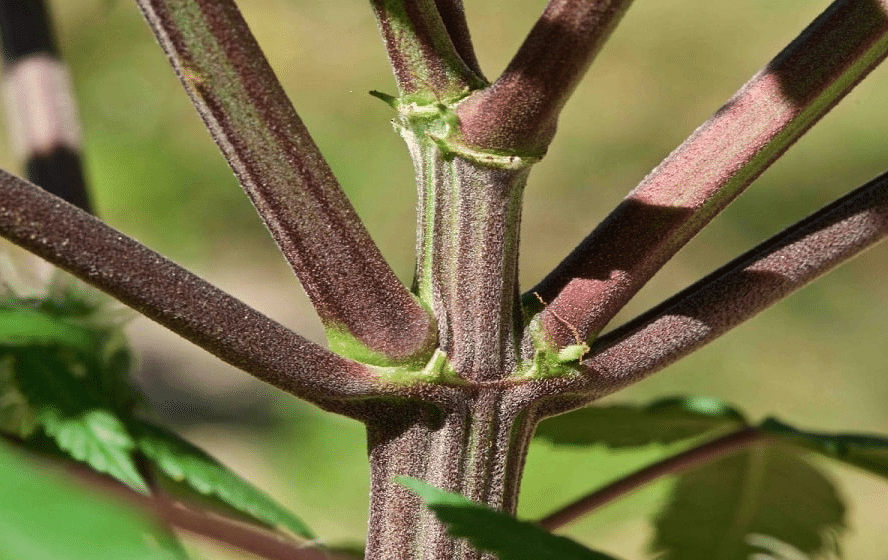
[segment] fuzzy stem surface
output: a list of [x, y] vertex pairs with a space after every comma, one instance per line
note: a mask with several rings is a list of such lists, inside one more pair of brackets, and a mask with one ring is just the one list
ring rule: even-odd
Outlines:
[[326, 408], [333, 408], [338, 401], [368, 396], [385, 388], [374, 372], [363, 365], [336, 355], [309, 341], [76, 207], [24, 180], [0, 170], [0, 235], [113, 296], [122, 302], [225, 361], [276, 387]]
[[491, 558], [448, 536], [443, 527], [415, 495], [392, 480], [397, 476], [410, 476], [513, 514], [517, 503], [518, 488], [528, 443], [537, 419], [526, 393], [506, 379], [520, 367], [518, 344], [522, 322], [518, 284], [518, 248], [522, 192], [532, 161], [508, 155], [477, 152], [461, 144], [451, 107], [442, 103], [419, 105], [410, 99], [398, 103], [400, 115], [396, 125], [406, 142], [414, 162], [419, 191], [416, 276], [413, 287], [423, 304], [431, 309], [439, 328], [439, 348], [445, 357], [451, 390], [435, 403], [410, 400], [384, 402], [367, 420], [371, 476], [371, 507], [367, 557], [426, 560]]
[[458, 111], [467, 143], [481, 148], [505, 150], [526, 154], [543, 154], [555, 132], [558, 116], [595, 57], [630, 5], [631, 0], [550, 0], [543, 13], [502, 75], [489, 87], [474, 93], [459, 106]]
[[832, 269], [867, 249], [888, 236], [888, 173], [885, 173], [773, 237], [655, 307], [599, 338], [580, 365], [586, 370], [582, 376], [570, 378], [565, 377], [529, 390], [552, 395], [563, 402], [549, 409], [564, 411], [582, 406], [654, 373], [712, 341]]
[[411, 403], [392, 405], [384, 420], [368, 423], [368, 442], [371, 470], [371, 509], [366, 557], [406, 560], [495, 560], [491, 555], [484, 555], [465, 543], [456, 541], [447, 535], [444, 527], [414, 494], [393, 480], [395, 476], [404, 475], [418, 478], [436, 486], [509, 513], [515, 513], [520, 480], [529, 442], [536, 422], [518, 393], [503, 390], [499, 386], [477, 387], [469, 389], [446, 407], [424, 407]]
[[640, 288], [682, 247], [888, 55], [888, 1], [837, 0], [633, 190], [619, 206], [588, 237], [525, 297], [529, 308], [539, 309], [534, 292], [551, 304], [542, 311], [539, 319], [556, 344], [572, 344], [577, 330], [584, 339], [595, 336]]
[[290, 102], [233, 0], [139, 0], [139, 5], [201, 117], [308, 294], [326, 328], [331, 348], [343, 355], [374, 365], [423, 364], [434, 350], [435, 327], [429, 316], [399, 281], [375, 245]]
[[400, 131], [409, 147], [417, 176], [419, 207], [416, 268], [414, 288], [423, 303], [432, 310], [439, 328], [439, 346], [445, 352], [456, 375], [469, 381], [492, 381], [509, 375], [517, 365], [519, 334], [522, 320], [518, 282], [518, 253], [522, 193], [531, 164], [519, 158], [467, 152], [453, 139], [447, 106], [431, 107], [432, 113], [411, 114], [401, 119]]
[[480, 74], [471, 45], [461, 5], [453, 0], [438, 2], [444, 11], [444, 20], [434, 0], [370, 0], [384, 41], [400, 92], [405, 95], [419, 93], [436, 97], [447, 97], [463, 93], [486, 84]]

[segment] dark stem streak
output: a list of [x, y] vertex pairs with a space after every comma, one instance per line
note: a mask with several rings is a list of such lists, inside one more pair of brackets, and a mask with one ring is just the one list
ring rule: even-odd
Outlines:
[[538, 389], [545, 394], [561, 393], [563, 401], [546, 410], [550, 414], [578, 407], [652, 374], [715, 339], [845, 261], [865, 250], [888, 235], [888, 172], [878, 177], [751, 250], [669, 299], [622, 326], [600, 337], [593, 346], [590, 357], [581, 363], [586, 372], [582, 379], [568, 379], [548, 385], [541, 384]]
[[60, 58], [52, 29], [50, 15], [43, 0], [24, 2], [16, 0], [0, 0], [0, 40], [2, 40], [4, 97], [12, 144], [17, 147], [31, 181], [52, 193], [88, 211], [92, 210], [80, 157], [80, 141], [79, 122], [67, 68]]
[[504, 150], [525, 155], [538, 155], [544, 153], [555, 132], [558, 115], [602, 46], [630, 4], [630, 0], [551, 0], [504, 73], [491, 86], [474, 94], [458, 107], [465, 142], [483, 149]]
[[[458, 96], [484, 84], [481, 74], [476, 72], [477, 64], [469, 37], [467, 24], [459, 0], [371, 0], [378, 24], [399, 89], [401, 94], [430, 93], [439, 98]], [[443, 14], [439, 13], [439, 5], [445, 9]]]
[[456, 51], [467, 66], [479, 77], [483, 78], [483, 74], [476, 56], [464, 10], [462, 0], [435, 0], [435, 4], [445, 27]]
[[[573, 344], [575, 336], [567, 323], [587, 338], [594, 336], [669, 259], [879, 63], [888, 52], [888, 1], [839, 0], [831, 6], [644, 180], [565, 260], [532, 290], [551, 303], [542, 313], [542, 323], [557, 345]], [[524, 300], [538, 310], [529, 295]]]
[[310, 342], [238, 300], [86, 213], [22, 179], [0, 170], [0, 235], [84, 280], [227, 362], [268, 383], [325, 408], [339, 410], [350, 406], [337, 400], [370, 395], [379, 387], [375, 376], [362, 365], [340, 357]]
[[367, 232], [285, 94], [240, 13], [231, 0], [139, 0], [140, 6], [212, 135], [307, 292], [329, 332], [351, 336], [371, 351], [380, 354], [382, 362], [401, 362], [425, 358], [434, 349], [435, 329], [431, 319], [395, 276]]
[[665, 476], [678, 475], [699, 465], [739, 451], [758, 441], [763, 437], [759, 431], [754, 428], [744, 428], [652, 464], [584, 496], [537, 521], [538, 525], [547, 530], [552, 531], [564, 526], [623, 496]]

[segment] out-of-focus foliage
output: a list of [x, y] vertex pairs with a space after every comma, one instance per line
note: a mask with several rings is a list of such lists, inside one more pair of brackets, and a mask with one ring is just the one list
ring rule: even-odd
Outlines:
[[[846, 507], [833, 482], [823, 474], [819, 466], [806, 458], [811, 450], [879, 476], [888, 484], [888, 438], [862, 434], [825, 434], [802, 431], [770, 417], [753, 428], [739, 410], [713, 398], [692, 397], [663, 399], [647, 406], [591, 406], [543, 422], [536, 436], [558, 445], [601, 447], [624, 449], [681, 442], [692, 438], [700, 446], [702, 439], [722, 435], [721, 441], [729, 441], [737, 435], [756, 439], [752, 446], [681, 473], [664, 507], [656, 516], [652, 548], [658, 556], [670, 560], [689, 560], [706, 557], [728, 560], [744, 560], [762, 549], [779, 545], [774, 554], [791, 550], [817, 559], [838, 552], [841, 535], [846, 527]], [[687, 456], [679, 453], [675, 459]]]
[[561, 445], [601, 445], [616, 449], [646, 446], [652, 444], [669, 444], [690, 438], [739, 427], [745, 425], [746, 421], [742, 414], [732, 407], [716, 399], [705, 397], [674, 397], [660, 400], [645, 406], [619, 405], [588, 407], [542, 421], [534, 436]]
[[53, 275], [42, 295], [32, 283], [30, 297], [15, 291], [25, 282], [13, 267], [7, 266], [0, 278], [0, 414], [0, 430], [26, 448], [68, 456], [114, 478], [141, 494], [151, 494], [147, 478], [162, 485], [168, 478], [167, 490], [190, 490], [209, 497], [208, 506], [229, 513], [229, 508], [264, 526], [282, 527], [307, 540], [314, 537], [310, 529], [297, 517], [211, 457], [173, 433], [144, 421], [137, 413], [138, 398], [130, 382], [130, 352], [119, 323], [107, 322], [109, 300], [61, 272]]
[[280, 506], [266, 495], [242, 479], [201, 450], [185, 441], [172, 432], [143, 422], [131, 426], [137, 437], [139, 450], [152, 461], [159, 471], [174, 481], [182, 483], [201, 494], [213, 497], [237, 511], [272, 527], [282, 527], [305, 539], [315, 538], [310, 529], [296, 516]]
[[799, 558], [827, 558], [839, 551], [838, 537], [845, 528], [845, 508], [832, 483], [817, 470], [791, 452], [761, 444], [740, 453], [723, 458], [680, 476], [667, 507], [656, 518], [656, 536], [652, 548], [658, 558], [665, 560], [697, 560], [703, 558], [716, 558], [720, 560], [746, 560], [762, 553], [766, 543], [781, 543], [784, 549], [789, 548], [800, 552]]
[[824, 456], [864, 470], [888, 480], [888, 438], [872, 435], [850, 434], [831, 434], [803, 431], [793, 427], [773, 418], [769, 418], [762, 423], [761, 429], [771, 433], [789, 444], [812, 450]]
[[22, 457], [4, 442], [0, 442], [0, 491], [3, 497], [3, 513], [0, 517], [0, 557], [4, 560], [56, 560], [62, 558], [69, 560], [94, 560], [98, 558], [125, 558], [129, 560], [185, 560], [187, 556], [169, 531], [143, 516], [135, 514], [130, 508], [77, 486]]

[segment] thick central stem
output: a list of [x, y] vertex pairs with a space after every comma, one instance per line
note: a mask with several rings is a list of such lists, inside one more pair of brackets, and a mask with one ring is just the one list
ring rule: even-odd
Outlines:
[[440, 347], [447, 355], [456, 374], [468, 380], [482, 382], [503, 379], [515, 370], [522, 322], [518, 281], [518, 258], [521, 200], [530, 165], [516, 158], [460, 153], [431, 133], [427, 122], [405, 121], [402, 133], [410, 148], [416, 171], [419, 194], [416, 276], [414, 288], [424, 303], [430, 307], [438, 324]]
[[492, 560], [493, 556], [481, 554], [464, 542], [458, 542], [448, 536], [443, 526], [415, 495], [393, 480], [396, 476], [405, 475], [421, 479], [437, 487], [462, 494], [468, 498], [514, 514], [516, 508], [520, 480], [528, 445], [536, 420], [525, 411], [525, 403], [514, 394], [495, 387], [465, 392], [464, 398], [443, 409], [430, 405], [426, 409], [414, 402], [388, 405], [390, 409], [374, 416], [387, 420], [368, 423], [368, 439], [371, 468], [371, 508], [366, 555], [367, 559], [430, 560]]
[[459, 377], [445, 401], [424, 404], [416, 401], [386, 402], [367, 421], [371, 468], [371, 514], [366, 558], [373, 559], [425, 560], [493, 558], [447, 536], [445, 529], [411, 492], [394, 481], [397, 475], [411, 476], [495, 508], [514, 513], [527, 448], [536, 420], [522, 391], [504, 380], [517, 372], [522, 321], [518, 281], [518, 257], [521, 199], [531, 161], [507, 155], [476, 152], [461, 146], [452, 110], [437, 102], [398, 103], [400, 132], [411, 150], [419, 186], [417, 260], [414, 290], [436, 318], [440, 348], [446, 355], [450, 378]]

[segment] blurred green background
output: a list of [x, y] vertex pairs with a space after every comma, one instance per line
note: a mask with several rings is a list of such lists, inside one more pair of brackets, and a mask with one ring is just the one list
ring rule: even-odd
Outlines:
[[[183, 264], [308, 337], [322, 342], [322, 333], [309, 305], [190, 105], [134, 5], [126, 0], [52, 1], [61, 48], [73, 68], [85, 136], [86, 163], [100, 214], [111, 224]], [[600, 221], [636, 183], [830, 3], [824, 0], [648, 1], [633, 6], [565, 110], [555, 142], [532, 176], [526, 193], [521, 264], [522, 286], [531, 287]], [[679, 393], [711, 395], [738, 405], [756, 418], [773, 413], [805, 429], [888, 433], [888, 246], [872, 250], [668, 370], [607, 400], [639, 402]], [[366, 528], [367, 476], [363, 431], [358, 423], [325, 414], [255, 382], [141, 318], [130, 329], [142, 357], [139, 378], [167, 421], [290, 506], [330, 542], [362, 540]], [[391, 109], [366, 93], [372, 89], [394, 93], [394, 86], [370, 10], [364, 1], [240, 0], [242, 10], [301, 115], [396, 273], [407, 283], [412, 271], [415, 198], [412, 167], [400, 139], [390, 128]], [[760, 241], [885, 170], [888, 162], [888, 67], [878, 69], [664, 269], [628, 307], [617, 323], [655, 304]], [[557, 449], [538, 443], [531, 448], [519, 514], [532, 518], [665, 452], [617, 453]], [[571, 526], [566, 533], [599, 549], [628, 558], [643, 558], [651, 516], [668, 490], [668, 482], [652, 486]], [[499, 74], [544, 6], [543, 0], [466, 1], [481, 62], [490, 79]], [[888, 487], [869, 476], [825, 465], [851, 504], [846, 556], [862, 560], [884, 560], [888, 544]], [[196, 540], [196, 557], [228, 557]], [[20, 169], [3, 143], [0, 166]]]

